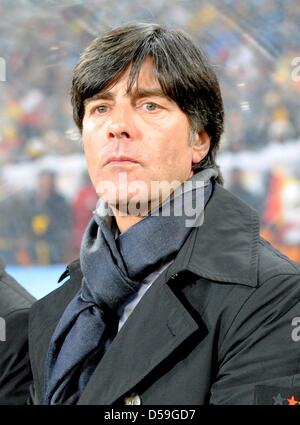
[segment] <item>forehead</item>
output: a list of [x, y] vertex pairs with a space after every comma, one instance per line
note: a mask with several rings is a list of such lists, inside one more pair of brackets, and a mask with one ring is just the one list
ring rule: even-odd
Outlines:
[[[139, 86], [154, 87], [160, 87], [160, 84], [156, 76], [155, 66], [154, 65], [153, 60], [151, 57], [147, 57], [142, 64], [138, 73], [138, 75], [135, 81], [134, 82], [133, 87], [136, 88]], [[127, 76], [126, 74], [127, 79], [128, 79], [131, 68], [131, 66], [127, 71]]]

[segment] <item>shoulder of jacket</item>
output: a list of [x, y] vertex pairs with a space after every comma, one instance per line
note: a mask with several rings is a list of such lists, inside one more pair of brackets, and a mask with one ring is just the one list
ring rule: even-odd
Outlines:
[[33, 296], [22, 287], [14, 278], [4, 271], [0, 279], [0, 316], [4, 317], [16, 311], [24, 309], [29, 309], [36, 300]]
[[260, 286], [270, 279], [278, 277], [285, 275], [291, 275], [299, 276], [299, 284], [300, 282], [300, 265], [286, 256], [274, 247], [267, 241], [262, 238], [261, 237], [259, 245], [258, 277], [259, 285]]

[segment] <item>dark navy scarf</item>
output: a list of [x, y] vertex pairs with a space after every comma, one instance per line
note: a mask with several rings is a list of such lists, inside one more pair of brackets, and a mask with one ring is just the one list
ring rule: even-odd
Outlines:
[[[116, 313], [122, 305], [136, 295], [144, 278], [176, 255], [191, 231], [192, 227], [198, 226], [202, 220], [204, 207], [212, 191], [211, 178], [217, 175], [216, 169], [211, 168], [198, 173], [185, 183], [175, 192], [170, 203], [165, 203], [151, 215], [149, 215], [116, 238], [112, 230], [113, 217], [101, 213], [105, 204], [101, 201], [83, 236], [80, 255], [80, 261], [83, 278], [81, 289], [67, 306], [52, 336], [45, 364], [45, 391], [44, 404], [76, 404], [105, 351], [105, 342], [116, 334], [119, 318]], [[194, 212], [194, 207], [196, 198], [199, 204]], [[182, 209], [183, 204], [188, 207]]]

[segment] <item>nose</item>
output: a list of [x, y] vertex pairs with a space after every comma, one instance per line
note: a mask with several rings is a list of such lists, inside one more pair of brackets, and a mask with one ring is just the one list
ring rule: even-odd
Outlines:
[[118, 139], [129, 140], [134, 137], [136, 131], [135, 126], [133, 121], [132, 112], [130, 112], [128, 106], [120, 106], [115, 108], [110, 117], [110, 120], [108, 124], [107, 131], [107, 135], [109, 139]]

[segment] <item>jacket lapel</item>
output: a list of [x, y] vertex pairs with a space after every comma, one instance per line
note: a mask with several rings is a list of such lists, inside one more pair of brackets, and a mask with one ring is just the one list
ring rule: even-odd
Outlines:
[[88, 383], [77, 404], [111, 404], [124, 395], [139, 383], [177, 348], [181, 344], [199, 329], [199, 325], [193, 318], [165, 281], [167, 272], [163, 272], [145, 294], [132, 313], [109, 347]]

